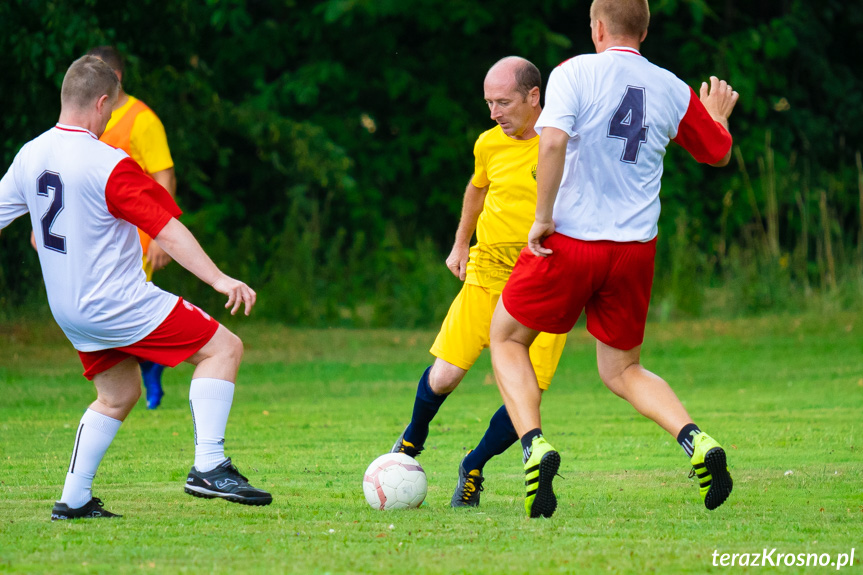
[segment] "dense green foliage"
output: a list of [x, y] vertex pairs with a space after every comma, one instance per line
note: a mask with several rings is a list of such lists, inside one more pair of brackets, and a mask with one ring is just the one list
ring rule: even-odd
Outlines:
[[[95, 44], [114, 43], [129, 55], [125, 88], [152, 106], [165, 123], [176, 164], [184, 220], [224, 269], [260, 289], [262, 313], [295, 323], [417, 325], [439, 320], [458, 284], [442, 264], [456, 226], [464, 187], [472, 169], [472, 143], [480, 132], [491, 127], [481, 92], [485, 70], [500, 57], [514, 53], [532, 59], [544, 73], [569, 56], [591, 51], [587, 0], [546, 0], [506, 6], [459, 0], [257, 0], [182, 0], [128, 4], [98, 0], [11, 0], [0, 4], [1, 157], [4, 170], [20, 146], [52, 125], [59, 111], [59, 86], [68, 63]], [[739, 153], [731, 167], [716, 171], [696, 164], [675, 146], [667, 157], [654, 309], [660, 313], [751, 312], [770, 307], [793, 307], [821, 292], [843, 305], [861, 299], [863, 173], [855, 157], [863, 147], [863, 80], [855, 48], [863, 43], [863, 13], [854, 2], [661, 0], [652, 2], [652, 25], [642, 52], [695, 87], [711, 73], [728, 79], [743, 95], [731, 123]], [[45, 299], [33, 286], [40, 283], [37, 260], [26, 244], [29, 225], [17, 222], [5, 235], [0, 256], [0, 306], [6, 316], [23, 304]], [[156, 282], [212, 309], [216, 296], [176, 266], [159, 274]]]
[[[685, 456], [675, 440], [604, 388], [596, 372], [593, 340], [579, 327], [569, 340], [557, 375], [543, 402], [543, 430], [562, 456], [561, 476], [554, 481], [561, 506], [549, 521], [524, 518], [520, 450], [515, 446], [487, 464], [480, 509], [452, 510], [449, 504], [460, 458], [478, 441], [500, 400], [486, 353], [439, 412], [420, 460], [430, 481], [427, 503], [418, 510], [384, 513], [368, 508], [360, 486], [365, 466], [391, 446], [408, 419], [418, 376], [427, 363], [432, 332], [399, 330], [300, 330], [240, 320], [233, 326], [247, 348], [229, 423], [226, 450], [252, 482], [274, 493], [271, 507], [253, 508], [188, 497], [181, 488], [193, 456], [192, 420], [187, 401], [191, 368], [187, 364], [165, 373], [167, 396], [158, 411], [147, 411], [142, 404], [125, 421], [96, 475], [93, 492], [123, 519], [52, 523], [48, 520], [53, 501], [59, 496], [82, 409], [93, 398], [93, 388], [80, 377], [81, 365], [59, 331], [35, 322], [0, 331], [0, 374], [4, 397], [0, 405], [0, 459], [4, 467], [0, 491], [0, 572], [28, 574], [326, 573], [401, 574], [450, 573], [758, 573], [762, 570], [714, 567], [712, 554], [759, 552], [837, 554], [856, 548], [855, 564], [837, 572], [857, 574], [863, 561], [860, 487], [863, 477], [859, 454], [863, 313], [817, 316], [785, 316], [727, 321], [708, 320], [651, 324], [643, 361], [671, 382], [698, 423], [725, 445], [736, 486], [729, 500], [712, 513], [703, 508]], [[837, 573], [836, 568], [780, 567], [766, 573]]]

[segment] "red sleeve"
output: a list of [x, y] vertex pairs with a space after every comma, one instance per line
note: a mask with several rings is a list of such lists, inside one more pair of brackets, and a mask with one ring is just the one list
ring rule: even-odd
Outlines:
[[692, 88], [690, 86], [690, 100], [688, 108], [678, 128], [678, 132], [674, 140], [690, 153], [696, 161], [709, 164], [717, 163], [725, 157], [732, 145], [732, 137], [728, 131], [711, 117]]
[[114, 217], [127, 221], [145, 232], [151, 237], [156, 237], [172, 217], [178, 217], [183, 214], [167, 190], [145, 173], [135, 161], [130, 158], [124, 158], [115, 167], [108, 179], [105, 192], [106, 203], [109, 211]]

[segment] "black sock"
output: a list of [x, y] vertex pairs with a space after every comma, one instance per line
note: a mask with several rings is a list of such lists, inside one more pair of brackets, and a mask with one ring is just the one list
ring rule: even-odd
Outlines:
[[429, 432], [429, 425], [435, 416], [444, 401], [449, 394], [438, 395], [434, 393], [429, 384], [429, 377], [431, 365], [425, 371], [419, 381], [411, 421], [405, 431], [404, 440], [410, 443], [416, 448], [422, 448]]
[[469, 472], [476, 469], [481, 472], [484, 466], [491, 458], [504, 452], [519, 439], [505, 406], [501, 406], [492, 417], [487, 430], [475, 449], [466, 456], [463, 462], [465, 470]]
[[702, 433], [696, 424], [690, 423], [682, 428], [677, 437], [677, 441], [691, 459], [694, 451], [693, 440], [696, 435]]
[[531, 430], [526, 433], [521, 438], [521, 443], [523, 450], [523, 461], [526, 463], [530, 456], [532, 451], [532, 443], [534, 439], [538, 437], [542, 437], [542, 433], [540, 428], [536, 428]]

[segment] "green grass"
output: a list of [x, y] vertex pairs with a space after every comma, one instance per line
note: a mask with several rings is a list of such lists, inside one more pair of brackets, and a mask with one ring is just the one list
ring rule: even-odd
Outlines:
[[[416, 380], [431, 358], [426, 351], [435, 334], [425, 331], [296, 330], [259, 323], [235, 323], [248, 348], [228, 429], [227, 451], [256, 485], [272, 490], [275, 500], [268, 508], [251, 508], [186, 496], [181, 488], [194, 454], [187, 393], [191, 368], [185, 366], [166, 372], [166, 401], [157, 411], [135, 410], [123, 425], [96, 478], [95, 493], [124, 519], [50, 523], [50, 507], [60, 493], [79, 417], [94, 395], [72, 350], [55, 327], [33, 324], [0, 327], [0, 573], [138, 573], [445, 573], [722, 572], [730, 568], [714, 567], [712, 553], [753, 553], [777, 547], [777, 553], [856, 553], [856, 572], [863, 557], [863, 474], [860, 462], [863, 403], [863, 314], [837, 314], [805, 317], [785, 316], [726, 322], [713, 320], [649, 325], [643, 363], [669, 380], [699, 425], [726, 446], [736, 485], [730, 500], [713, 513], [704, 510], [677, 442], [605, 389], [596, 375], [593, 342], [579, 325], [571, 338], [543, 408], [544, 432], [562, 455], [561, 475], [555, 483], [561, 505], [552, 520], [528, 520], [523, 516], [520, 453], [515, 448], [489, 463], [479, 510], [451, 510], [449, 503], [460, 458], [478, 440], [500, 402], [486, 354], [439, 413], [421, 460], [430, 480], [427, 503], [417, 511], [379, 512], [367, 507], [361, 491], [362, 472], [375, 457], [388, 450], [409, 418]], [[802, 572], [803, 568], [776, 567], [770, 571]]]

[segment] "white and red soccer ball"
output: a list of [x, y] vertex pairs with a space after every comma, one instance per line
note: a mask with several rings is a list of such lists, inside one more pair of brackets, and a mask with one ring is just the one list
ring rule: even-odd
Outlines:
[[366, 471], [363, 478], [363, 488], [366, 500], [373, 508], [382, 510], [415, 508], [421, 505], [427, 493], [427, 478], [421, 466], [414, 458], [402, 453], [388, 453], [379, 457], [372, 462]]

